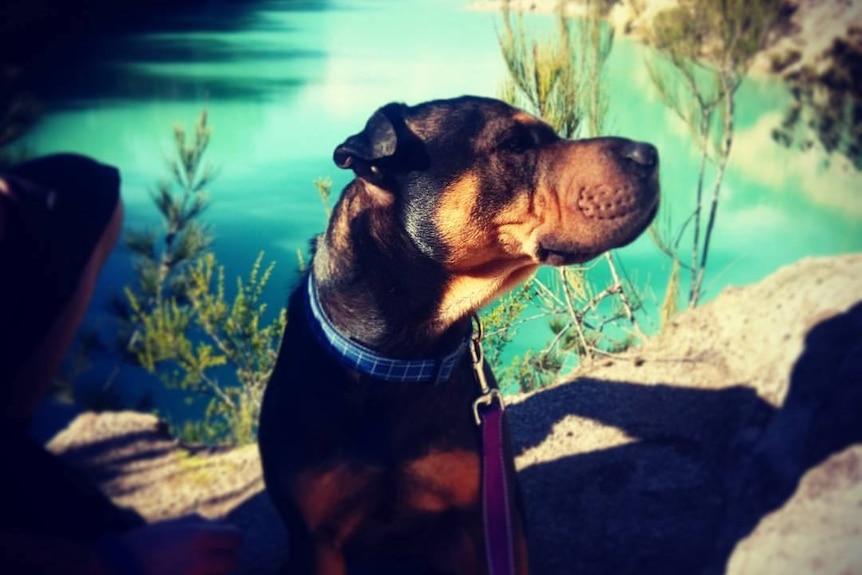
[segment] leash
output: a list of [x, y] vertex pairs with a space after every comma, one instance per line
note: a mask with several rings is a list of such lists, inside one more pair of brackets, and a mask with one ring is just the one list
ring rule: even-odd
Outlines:
[[512, 519], [504, 454], [502, 417], [505, 406], [503, 398], [498, 389], [491, 388], [486, 380], [484, 354], [482, 346], [483, 329], [479, 317], [474, 314], [473, 319], [476, 326], [470, 347], [473, 371], [482, 394], [473, 402], [473, 413], [476, 424], [480, 427], [482, 438], [482, 500], [486, 558], [491, 575], [515, 575], [514, 559]]

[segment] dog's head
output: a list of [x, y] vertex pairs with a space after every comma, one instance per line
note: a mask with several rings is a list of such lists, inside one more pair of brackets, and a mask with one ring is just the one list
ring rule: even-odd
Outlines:
[[494, 99], [463, 97], [417, 105], [389, 104], [374, 112], [363, 130], [335, 148], [334, 161], [339, 167], [352, 169], [368, 194], [381, 204], [391, 206], [402, 229], [422, 253], [443, 267], [452, 278], [450, 291], [458, 292], [459, 300], [481, 280], [488, 284], [482, 295], [469, 296], [470, 305], [482, 305], [530, 275], [540, 264], [561, 265], [585, 262], [610, 249], [630, 244], [649, 224], [657, 211], [659, 195], [657, 150], [649, 144], [618, 138], [602, 138], [574, 141], [562, 139], [542, 120]]

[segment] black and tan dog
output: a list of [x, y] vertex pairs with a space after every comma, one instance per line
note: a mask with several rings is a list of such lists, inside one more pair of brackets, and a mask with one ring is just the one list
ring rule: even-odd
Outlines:
[[[290, 298], [288, 323], [277, 364], [264, 398], [259, 434], [267, 490], [286, 524], [290, 538], [289, 575], [365, 573], [487, 573], [480, 499], [480, 440], [471, 406], [479, 393], [469, 353], [463, 354], [473, 312], [534, 273], [539, 266], [581, 263], [634, 240], [652, 220], [658, 205], [658, 155], [652, 145], [616, 138], [571, 141], [562, 139], [543, 121], [496, 100], [466, 97], [414, 105], [390, 104], [375, 112], [362, 132], [350, 137], [334, 151], [335, 163], [356, 173], [335, 207], [327, 231], [317, 240], [310, 275]], [[518, 515], [514, 531], [517, 572], [528, 572], [523, 522]], [[510, 453], [506, 464], [511, 478], [515, 475]], [[408, 374], [417, 363], [431, 368]]]

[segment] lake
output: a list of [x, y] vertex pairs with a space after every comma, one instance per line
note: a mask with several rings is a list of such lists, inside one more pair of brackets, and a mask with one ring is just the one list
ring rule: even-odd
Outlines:
[[[338, 191], [351, 177], [331, 164], [334, 146], [360, 130], [375, 108], [393, 100], [411, 103], [466, 94], [496, 96], [507, 73], [497, 43], [500, 15], [466, 10], [464, 0], [349, 0], [289, 2], [272, 0], [170, 13], [147, 30], [92, 38], [74, 60], [58, 54], [50, 80], [52, 88], [45, 117], [23, 141], [33, 152], [76, 151], [121, 167], [128, 227], [157, 226], [157, 215], [148, 193], [165, 173], [165, 160], [172, 152], [174, 123], [190, 127], [204, 108], [214, 131], [207, 159], [219, 167], [219, 177], [208, 187], [212, 203], [205, 216], [216, 236], [215, 251], [229, 278], [246, 274], [259, 251], [279, 263], [265, 296], [274, 308], [282, 303], [297, 277], [297, 250], [307, 251], [308, 239], [325, 226], [325, 213], [312, 181], [328, 175]], [[749, 284], [802, 257], [862, 251], [862, 176], [839, 158], [828, 159], [815, 148], [804, 153], [779, 146], [770, 137], [791, 99], [786, 86], [775, 80], [746, 80], [737, 94], [735, 139], [722, 194], [704, 293], [707, 302], [727, 286]], [[698, 151], [686, 127], [662, 104], [643, 65], [646, 49], [635, 42], [617, 36], [606, 70], [610, 96], [608, 126], [611, 133], [652, 142], [661, 151], [662, 212], [669, 210], [678, 224], [689, 212], [698, 169]], [[619, 253], [627, 274], [648, 294], [646, 305], [653, 311], [663, 295], [671, 263], [646, 236]], [[86, 322], [95, 327], [107, 325], [106, 302], [132, 280], [128, 249], [118, 248], [108, 262]], [[195, 411], [145, 375], [126, 367], [117, 388], [128, 402], [149, 390], [157, 409], [176, 420]], [[524, 327], [506, 357], [543, 345], [552, 336], [545, 321]], [[113, 360], [100, 358], [82, 380], [96, 386]], [[527, 23], [541, 27], [551, 17], [531, 16]], [[654, 312], [645, 316], [648, 331], [656, 330]]]

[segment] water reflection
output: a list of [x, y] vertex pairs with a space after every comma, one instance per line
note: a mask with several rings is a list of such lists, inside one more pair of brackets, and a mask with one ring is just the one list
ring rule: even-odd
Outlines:
[[[467, 93], [496, 96], [506, 73], [497, 42], [500, 15], [465, 11], [463, 0], [335, 0], [302, 2], [281, 1], [215, 2], [167, 10], [156, 18], [124, 23], [82, 42], [74, 51], [47, 50], [29, 70], [49, 112], [24, 141], [36, 153], [73, 149], [122, 167], [128, 226], [158, 225], [147, 193], [163, 172], [163, 158], [171, 146], [170, 129], [175, 122], [188, 124], [206, 107], [214, 133], [208, 157], [221, 166], [220, 178], [211, 187], [212, 206], [207, 216], [216, 236], [215, 250], [229, 278], [246, 273], [260, 249], [279, 262], [265, 297], [280, 304], [296, 277], [296, 250], [307, 250], [308, 238], [322, 229], [325, 217], [312, 183], [319, 176], [331, 176], [338, 191], [349, 177], [331, 164], [332, 149], [348, 135], [357, 132], [374, 109], [389, 101], [416, 102]], [[862, 250], [862, 179], [853, 167], [834, 158], [826, 167], [820, 146], [810, 146], [803, 152], [777, 145], [772, 137], [794, 97], [780, 81], [745, 80], [737, 92], [735, 140], [728, 166], [703, 296], [709, 300], [727, 285], [755, 282], [785, 264], [807, 256]], [[655, 143], [662, 154], [663, 208], [680, 221], [688, 214], [698, 167], [699, 150], [685, 125], [660, 101], [644, 64], [644, 48], [625, 38], [616, 38], [606, 66], [609, 102], [606, 132]], [[622, 251], [626, 274], [645, 290], [647, 307], [660, 302], [671, 264], [647, 237]], [[91, 314], [91, 323], [100, 322], [100, 306], [132, 280], [127, 254], [120, 250], [110, 259]], [[523, 329], [513, 354], [549, 339], [545, 321]], [[553, 15], [529, 17], [529, 25], [553, 30]]]
[[307, 70], [321, 67], [326, 54], [323, 50], [305, 48], [302, 42], [272, 41], [279, 38], [295, 38], [300, 30], [284, 18], [273, 18], [271, 14], [305, 14], [323, 11], [329, 2], [283, 2], [265, 3], [217, 4], [211, 7], [176, 7], [148, 25], [125, 23], [75, 41], [72, 50], [60, 51], [44, 59], [36, 58], [29, 70], [33, 88], [52, 110], [114, 106], [127, 102], [163, 100], [259, 101], [300, 86], [308, 80]]

